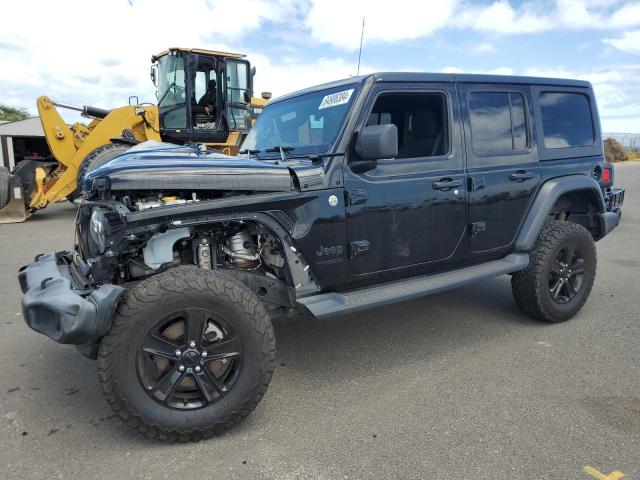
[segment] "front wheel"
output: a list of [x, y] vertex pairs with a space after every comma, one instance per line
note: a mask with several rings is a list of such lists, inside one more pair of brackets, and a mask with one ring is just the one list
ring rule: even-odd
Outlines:
[[180, 267], [157, 275], [140, 283], [129, 292], [119, 307], [110, 331], [101, 342], [98, 358], [99, 374], [105, 396], [116, 414], [132, 428], [150, 437], [171, 441], [193, 441], [222, 433], [240, 422], [254, 409], [266, 391], [275, 366], [275, 337], [268, 314], [259, 300], [244, 285], [225, 275], [190, 267]]
[[513, 275], [511, 281], [513, 294], [517, 304], [522, 312], [534, 318], [555, 323], [570, 319], [582, 308], [591, 291], [595, 277], [597, 260], [595, 244], [589, 231], [582, 226], [573, 222], [553, 220], [546, 224], [539, 236], [533, 249], [530, 253], [530, 262], [528, 268]]

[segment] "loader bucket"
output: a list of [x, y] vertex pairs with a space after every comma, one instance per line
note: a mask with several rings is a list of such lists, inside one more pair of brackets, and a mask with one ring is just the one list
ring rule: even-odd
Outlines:
[[21, 179], [18, 177], [11, 176], [9, 180], [9, 201], [5, 207], [0, 209], [0, 224], [13, 223], [17, 223], [25, 221], [31, 214], [27, 211], [23, 190]]

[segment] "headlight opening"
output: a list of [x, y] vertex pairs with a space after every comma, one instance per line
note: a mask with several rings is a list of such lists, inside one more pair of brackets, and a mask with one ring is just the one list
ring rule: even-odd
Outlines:
[[102, 211], [99, 207], [93, 209], [90, 219], [89, 233], [92, 243], [98, 254], [104, 253], [106, 247], [105, 226], [106, 219]]

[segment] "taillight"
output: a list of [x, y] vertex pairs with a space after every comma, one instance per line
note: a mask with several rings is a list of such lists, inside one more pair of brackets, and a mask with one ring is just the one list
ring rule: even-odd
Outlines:
[[605, 163], [604, 166], [602, 173], [602, 182], [603, 186], [608, 187], [612, 186], [613, 184], [613, 165], [610, 163]]

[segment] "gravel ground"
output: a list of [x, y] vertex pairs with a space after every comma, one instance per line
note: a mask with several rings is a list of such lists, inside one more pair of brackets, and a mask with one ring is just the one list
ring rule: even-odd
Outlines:
[[268, 393], [253, 414], [243, 424], [222, 437], [194, 444], [171, 445], [151, 441], [128, 430], [111, 412], [101, 394], [94, 362], [28, 329], [21, 316], [16, 270], [42, 251], [69, 249], [73, 240], [73, 211], [70, 205], [54, 205], [22, 224], [0, 226], [0, 413], [1, 417], [0, 478], [127, 478], [388, 479], [393, 478], [589, 479], [583, 468], [588, 465], [604, 473], [621, 470], [627, 478], [640, 478], [640, 335], [639, 318], [640, 270], [640, 199], [640, 164], [617, 167], [617, 184], [628, 189], [622, 225], [598, 245], [598, 277], [590, 299], [576, 319], [560, 325], [540, 324], [521, 315], [512, 300], [508, 277], [368, 312], [321, 322], [304, 319], [277, 322], [278, 365]]

